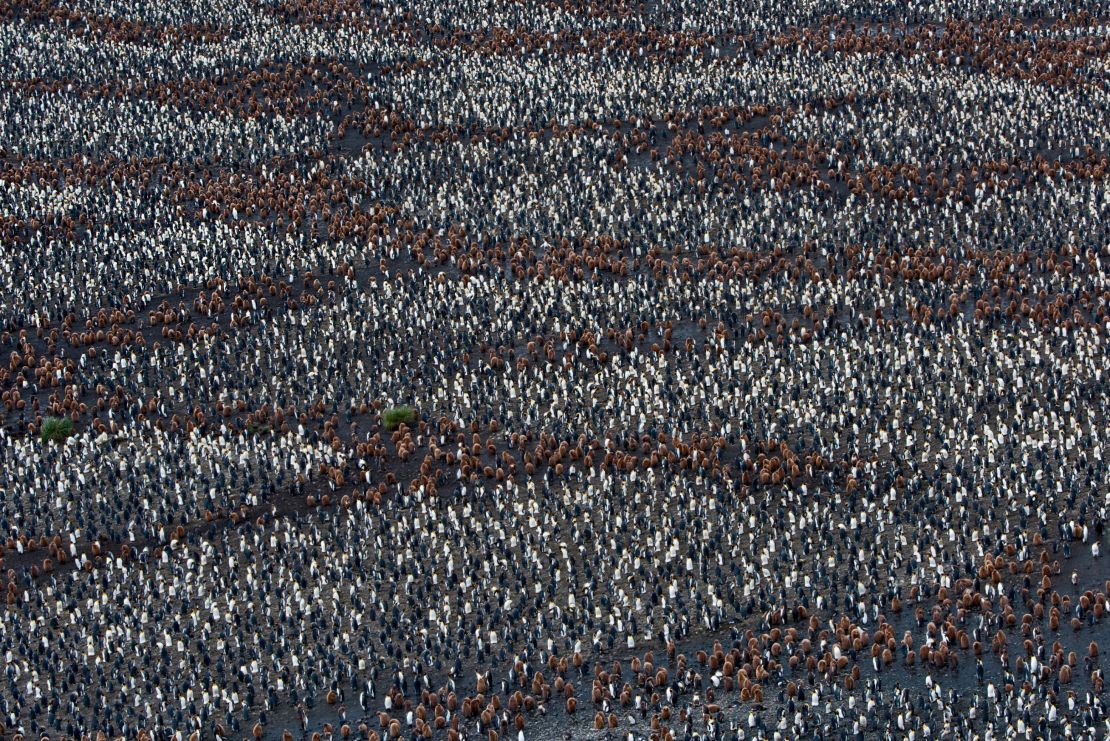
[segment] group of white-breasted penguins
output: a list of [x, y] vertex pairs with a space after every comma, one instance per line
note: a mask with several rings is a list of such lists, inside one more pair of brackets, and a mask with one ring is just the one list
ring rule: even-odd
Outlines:
[[[1108, 738], [1103, 669], [1109, 585], [1102, 555], [1110, 491], [1107, 360], [1110, 301], [1108, 26], [1097, 2], [838, 3], [460, 0], [398, 4], [327, 0], [189, 3], [84, 0], [65, 6], [16, 0], [0, 12], [0, 359], [0, 658], [0, 737], [27, 739], [570, 739]], [[72, 433], [50, 440], [51, 418], [69, 421]]]

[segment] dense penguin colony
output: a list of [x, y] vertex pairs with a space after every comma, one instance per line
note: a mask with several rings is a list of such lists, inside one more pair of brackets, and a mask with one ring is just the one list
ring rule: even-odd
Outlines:
[[1110, 495], [1110, 24], [1106, 4], [1084, 0], [963, 0], [847, 3], [822, 0], [418, 0], [397, 4], [364, 0], [0, 0], [0, 624], [0, 739], [374, 741], [1110, 738], [1104, 671], [1110, 644], [1105, 526]]

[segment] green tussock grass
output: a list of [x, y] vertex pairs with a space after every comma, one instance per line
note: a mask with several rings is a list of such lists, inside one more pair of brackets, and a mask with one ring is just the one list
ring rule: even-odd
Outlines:
[[392, 432], [398, 429], [401, 424], [411, 425], [416, 417], [415, 411], [412, 407], [405, 405], [391, 407], [385, 411], [382, 416], [384, 425], [387, 430]]
[[57, 417], [48, 417], [44, 420], [40, 435], [40, 439], [43, 443], [52, 442], [64, 442], [69, 436], [73, 434], [73, 421], [67, 418]]

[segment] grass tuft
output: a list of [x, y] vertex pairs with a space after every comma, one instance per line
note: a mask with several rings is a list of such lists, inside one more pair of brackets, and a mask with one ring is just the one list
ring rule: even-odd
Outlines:
[[401, 424], [411, 425], [416, 417], [415, 411], [412, 407], [405, 405], [400, 405], [386, 410], [383, 414], [383, 422], [386, 429], [391, 432], [397, 430]]
[[44, 421], [40, 434], [40, 438], [43, 443], [52, 442], [62, 443], [73, 434], [73, 422], [69, 418], [59, 417], [47, 417]]

